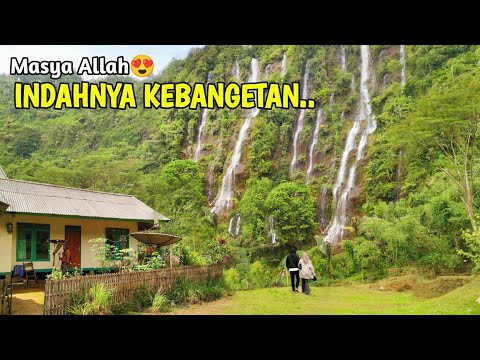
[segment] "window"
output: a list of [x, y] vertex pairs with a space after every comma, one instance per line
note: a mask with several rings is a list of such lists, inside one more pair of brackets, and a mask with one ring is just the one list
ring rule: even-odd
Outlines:
[[50, 225], [42, 224], [37, 224], [17, 223], [17, 247], [16, 251], [17, 257], [16, 261], [50, 261], [50, 244], [48, 241], [50, 238]]
[[125, 229], [107, 228], [106, 231], [107, 245], [110, 245], [115, 247], [116, 252], [117, 254], [120, 250], [129, 248], [129, 229]]

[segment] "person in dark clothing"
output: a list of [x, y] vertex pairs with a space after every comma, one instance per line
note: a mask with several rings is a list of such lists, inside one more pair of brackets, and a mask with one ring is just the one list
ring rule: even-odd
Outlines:
[[[298, 288], [300, 280], [299, 274], [299, 270], [298, 266], [300, 259], [296, 252], [295, 248], [291, 248], [289, 254], [286, 258], [286, 266], [290, 274], [292, 290], [292, 292], [299, 292]], [[296, 280], [296, 282], [293, 281]]]

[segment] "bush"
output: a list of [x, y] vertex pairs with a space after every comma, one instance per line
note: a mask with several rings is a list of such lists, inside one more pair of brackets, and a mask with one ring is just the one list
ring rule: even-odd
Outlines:
[[182, 265], [185, 266], [196, 266], [205, 265], [206, 261], [196, 252], [192, 250], [185, 246], [182, 246], [179, 251], [179, 259]]
[[240, 290], [240, 282], [241, 280], [239, 272], [234, 268], [233, 267], [229, 269], [224, 271], [224, 277], [226, 284], [226, 285], [229, 289], [236, 290]]
[[333, 256], [331, 260], [332, 264], [332, 274], [335, 279], [343, 279], [348, 277], [354, 274], [355, 272], [354, 270], [355, 268], [353, 260], [346, 252], [342, 252]]
[[436, 274], [440, 274], [444, 270], [453, 270], [460, 265], [461, 261], [458, 255], [454, 254], [431, 253], [424, 256], [420, 259], [420, 263], [429, 270], [433, 270]]
[[271, 287], [275, 280], [275, 270], [262, 265], [261, 261], [256, 261], [252, 264], [250, 264], [248, 272], [247, 277], [249, 281], [249, 288], [260, 288]]
[[354, 256], [356, 263], [358, 263], [362, 271], [362, 274], [365, 279], [374, 280], [382, 277], [386, 275], [387, 269], [380, 250], [378, 246], [372, 241], [365, 240], [363, 241], [355, 242], [354, 249]]
[[[474, 265], [473, 271], [480, 272], [480, 228], [475, 232], [473, 232], [468, 229], [463, 232], [463, 238], [467, 246], [468, 251], [461, 250], [463, 249], [458, 250], [459, 255], [461, 255], [472, 261]], [[479, 221], [480, 219], [480, 215], [476, 213], [476, 220]]]
[[317, 245], [311, 249], [307, 251], [307, 253], [315, 269], [315, 273], [318, 279], [322, 278], [327, 280], [329, 277], [329, 262], [325, 254], [321, 250]]
[[150, 287], [148, 285], [142, 284], [136, 290], [133, 295], [133, 300], [139, 309], [143, 309], [148, 307], [151, 306], [155, 295], [155, 291]]
[[113, 304], [111, 307], [112, 314], [117, 315], [127, 314], [130, 312], [138, 311], [142, 310], [138, 308], [138, 304], [135, 303], [132, 298], [127, 298], [122, 302], [117, 304]]

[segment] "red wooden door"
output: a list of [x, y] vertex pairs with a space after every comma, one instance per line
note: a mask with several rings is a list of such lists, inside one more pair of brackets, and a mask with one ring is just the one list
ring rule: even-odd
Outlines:
[[66, 226], [65, 231], [65, 239], [71, 254], [70, 257], [70, 263], [67, 267], [76, 267], [81, 268], [81, 227], [77, 226]]

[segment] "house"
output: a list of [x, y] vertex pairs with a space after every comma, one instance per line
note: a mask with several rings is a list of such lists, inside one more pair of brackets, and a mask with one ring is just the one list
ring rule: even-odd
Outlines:
[[0, 166], [0, 276], [10, 273], [15, 265], [32, 261], [37, 272], [50, 272], [55, 261], [55, 267], [60, 267], [58, 256], [55, 260], [53, 254], [55, 244], [48, 240], [58, 239], [66, 241], [71, 251], [71, 263], [85, 271], [101, 267], [94, 259], [89, 240], [97, 238], [107, 238], [109, 243], [119, 249], [130, 248], [138, 250], [138, 241], [128, 234], [151, 227], [156, 221], [168, 221], [169, 219], [154, 210], [133, 196], [88, 190], [17, 180], [9, 179]]

